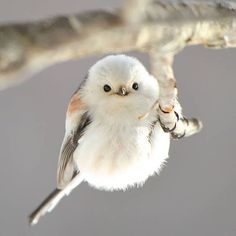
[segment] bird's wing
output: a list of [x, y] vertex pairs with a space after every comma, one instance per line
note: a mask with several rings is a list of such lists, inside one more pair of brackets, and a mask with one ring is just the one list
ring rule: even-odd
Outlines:
[[59, 158], [57, 173], [57, 188], [62, 189], [70, 182], [77, 170], [75, 165], [73, 161], [73, 154], [78, 145], [78, 141], [81, 137], [86, 127], [90, 124], [90, 119], [85, 105], [81, 99], [81, 89], [78, 89], [74, 94], [71, 99], [68, 108], [66, 118], [66, 130], [63, 142], [61, 148]]

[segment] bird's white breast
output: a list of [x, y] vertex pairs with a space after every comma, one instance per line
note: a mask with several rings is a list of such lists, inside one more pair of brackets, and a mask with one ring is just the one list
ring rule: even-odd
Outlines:
[[97, 188], [109, 190], [123, 189], [136, 184], [141, 185], [151, 175], [158, 171], [166, 158], [168, 157], [169, 143], [169, 135], [163, 132], [159, 126], [156, 127], [153, 134], [153, 141], [149, 142], [150, 124], [151, 123], [139, 121], [132, 123], [119, 122], [114, 124], [108, 124], [104, 122], [92, 122], [79, 142], [79, 144], [74, 154], [74, 159], [81, 173], [89, 184]]

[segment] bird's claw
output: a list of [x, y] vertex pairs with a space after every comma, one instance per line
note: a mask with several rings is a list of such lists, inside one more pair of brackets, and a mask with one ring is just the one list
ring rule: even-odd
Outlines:
[[[179, 115], [175, 110], [174, 112], [175, 118], [175, 122], [163, 122], [161, 119], [161, 118], [160, 114], [158, 119], [161, 126], [164, 132], [169, 133], [171, 133], [176, 129], [177, 123], [179, 120]], [[161, 111], [165, 114], [163, 115], [168, 114], [168, 113], [162, 111], [162, 108]]]
[[[181, 117], [180, 116], [175, 110], [174, 113], [175, 117], [172, 116], [173, 119], [167, 120], [165, 121], [167, 122], [163, 122], [161, 118], [163, 116], [167, 114], [160, 115], [162, 114], [160, 114], [158, 119], [161, 127], [162, 127], [163, 131], [167, 133], [170, 133], [172, 138], [176, 140], [181, 139], [181, 138], [190, 136], [198, 132], [202, 129], [202, 123], [198, 120], [194, 118], [192, 119], [188, 119], [184, 117], [179, 118]], [[174, 122], [171, 121], [174, 120]]]

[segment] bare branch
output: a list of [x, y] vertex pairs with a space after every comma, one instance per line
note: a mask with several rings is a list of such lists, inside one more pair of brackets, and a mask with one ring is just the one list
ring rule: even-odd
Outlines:
[[190, 3], [160, 2], [153, 0], [140, 0], [138, 1], [130, 0], [124, 8], [115, 12], [97, 11], [89, 12], [76, 15], [61, 17], [57, 17], [38, 22], [22, 24], [12, 24], [0, 26], [0, 87], [1, 89], [17, 83], [52, 64], [72, 59], [86, 57], [84, 56], [116, 52], [123, 52], [131, 50], [148, 51], [155, 49], [155, 50], [165, 54], [171, 53], [175, 54], [187, 45], [194, 45], [198, 44], [214, 48], [231, 47], [236, 47], [236, 8], [233, 3], [229, 3], [225, 2], [221, 4], [211, 3]]
[[202, 124], [200, 120], [194, 119], [186, 119], [182, 114], [182, 109], [180, 104], [177, 99], [177, 94], [178, 92], [176, 82], [174, 75], [172, 66], [174, 58], [174, 53], [170, 53], [166, 54], [157, 52], [159, 51], [152, 50], [150, 53], [151, 73], [157, 78], [160, 90], [159, 93], [159, 106], [158, 110], [160, 123], [164, 131], [170, 132], [173, 138], [177, 139], [189, 136], [194, 134], [198, 132], [202, 129]]

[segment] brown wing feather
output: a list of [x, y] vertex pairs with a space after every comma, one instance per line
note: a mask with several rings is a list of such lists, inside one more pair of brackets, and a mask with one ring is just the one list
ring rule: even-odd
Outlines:
[[66, 133], [62, 145], [59, 157], [58, 167], [57, 174], [57, 187], [62, 190], [66, 184], [68, 184], [73, 177], [77, 170], [77, 169], [73, 161], [73, 154], [78, 145], [78, 141], [83, 134], [85, 129], [90, 122], [90, 117], [89, 119], [88, 113], [84, 104], [81, 100], [80, 93], [79, 89], [72, 97], [69, 104], [67, 112], [66, 123]]

